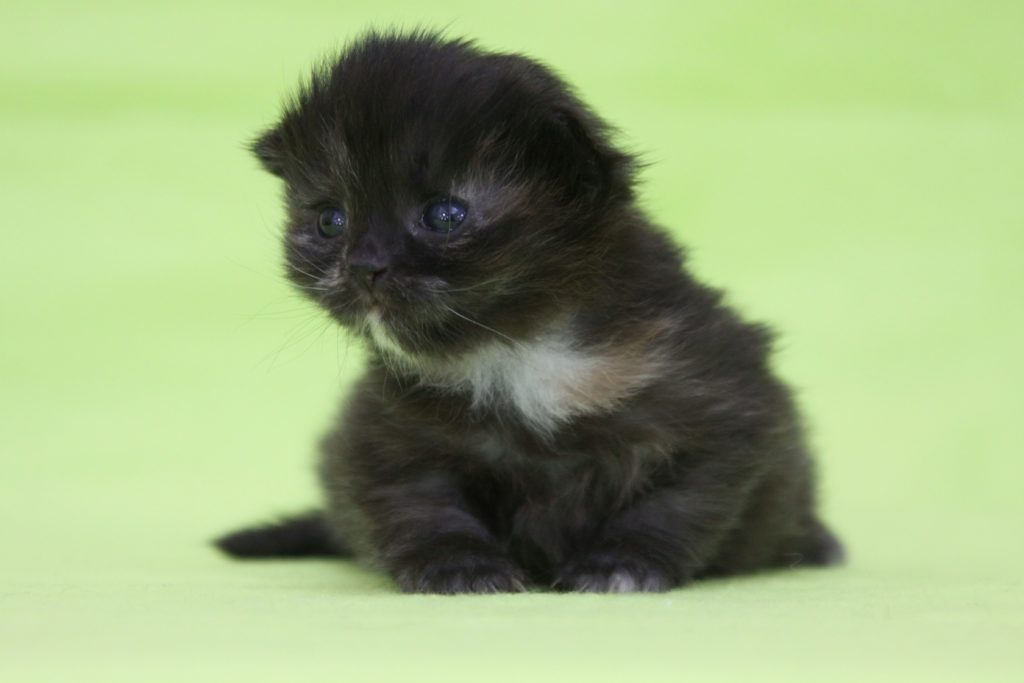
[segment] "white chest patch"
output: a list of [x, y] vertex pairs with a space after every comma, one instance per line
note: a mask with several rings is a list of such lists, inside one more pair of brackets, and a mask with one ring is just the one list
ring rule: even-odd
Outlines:
[[577, 347], [568, 335], [552, 334], [513, 345], [497, 342], [440, 366], [420, 370], [425, 384], [471, 393], [474, 408], [499, 410], [512, 408], [537, 431], [550, 433], [559, 424], [575, 416], [608, 408], [654, 378], [659, 364], [644, 359]]
[[595, 372], [600, 372], [601, 358], [597, 355], [575, 350], [562, 338], [543, 338], [513, 347], [498, 343], [467, 356], [451, 370], [447, 379], [459, 387], [471, 391], [475, 406], [482, 407], [506, 404], [516, 408], [526, 421], [546, 431], [582, 410], [585, 390]]
[[463, 356], [440, 361], [411, 354], [398, 345], [378, 315], [367, 316], [367, 330], [374, 343], [386, 358], [417, 374], [423, 384], [446, 390], [469, 393], [474, 408], [479, 410], [514, 411], [535, 430], [541, 433], [552, 433], [557, 425], [575, 416], [607, 409], [658, 377], [665, 368], [661, 355], [649, 347], [633, 346], [629, 349], [604, 349], [586, 348], [579, 344], [565, 328], [561, 327], [527, 341], [511, 343], [497, 340]]

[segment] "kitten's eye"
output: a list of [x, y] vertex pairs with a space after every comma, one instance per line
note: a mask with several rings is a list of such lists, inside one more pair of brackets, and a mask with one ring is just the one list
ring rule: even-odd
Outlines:
[[430, 229], [437, 232], [450, 232], [454, 230], [467, 218], [467, 207], [457, 200], [449, 198], [431, 203], [427, 206], [423, 216], [423, 222]]
[[319, 216], [318, 225], [319, 232], [325, 237], [335, 237], [341, 234], [345, 227], [347, 221], [345, 212], [341, 209], [334, 208], [330, 208], [322, 211]]

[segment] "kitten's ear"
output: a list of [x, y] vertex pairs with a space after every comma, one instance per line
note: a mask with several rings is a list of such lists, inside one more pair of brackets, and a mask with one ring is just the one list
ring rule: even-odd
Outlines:
[[279, 128], [275, 127], [265, 131], [250, 144], [249, 149], [259, 161], [265, 170], [278, 177], [283, 177], [283, 161], [284, 153], [282, 136]]
[[556, 137], [548, 151], [553, 154], [552, 161], [569, 182], [573, 193], [594, 200], [605, 197], [614, 192], [621, 191], [629, 192], [631, 159], [614, 148], [608, 141], [604, 126], [584, 111], [576, 111], [566, 108], [559, 108], [554, 113]]

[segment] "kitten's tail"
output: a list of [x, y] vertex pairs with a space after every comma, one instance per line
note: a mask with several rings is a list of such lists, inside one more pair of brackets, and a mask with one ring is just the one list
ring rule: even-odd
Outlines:
[[349, 550], [341, 545], [329, 532], [321, 512], [312, 512], [303, 515], [283, 519], [274, 523], [244, 529], [227, 534], [215, 540], [213, 544], [229, 555], [239, 558], [308, 557], [319, 556], [344, 556], [350, 554]]

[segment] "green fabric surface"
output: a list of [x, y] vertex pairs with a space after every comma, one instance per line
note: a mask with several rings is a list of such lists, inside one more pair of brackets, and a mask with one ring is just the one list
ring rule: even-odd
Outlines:
[[[1024, 2], [696, 0], [692, 2], [291, 2], [278, 4], [5, 1], [0, 24], [0, 679], [14, 683], [38, 681], [705, 681], [1024, 680], [1024, 410], [1024, 267]], [[847, 566], [709, 582], [662, 595], [610, 596], [536, 594], [453, 598], [399, 595], [385, 579], [339, 561], [232, 563], [206, 545], [216, 533], [315, 503], [314, 444], [361, 361], [362, 350], [287, 289], [278, 264], [279, 189], [244, 152], [244, 142], [269, 121], [313, 61], [369, 25], [442, 26], [494, 48], [522, 51], [554, 64], [651, 164], [643, 173], [644, 206], [691, 248], [692, 266], [702, 278], [727, 288], [738, 309], [781, 330], [777, 368], [799, 391], [821, 462], [824, 515], [850, 547]]]

